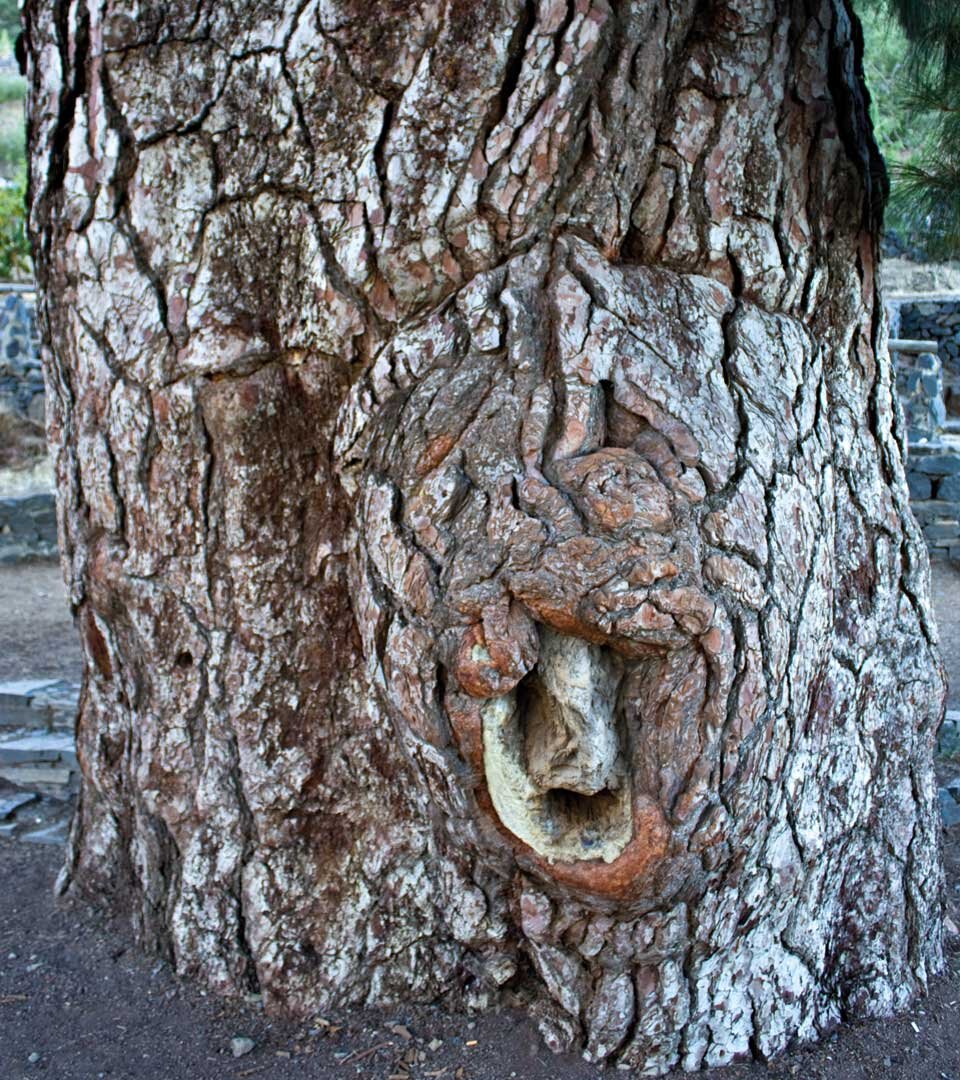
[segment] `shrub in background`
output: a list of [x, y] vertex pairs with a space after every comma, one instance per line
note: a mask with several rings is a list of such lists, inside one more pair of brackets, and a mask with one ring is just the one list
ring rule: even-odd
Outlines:
[[13, 186], [0, 188], [0, 280], [27, 281], [32, 277], [32, 267], [29, 246], [25, 231], [25, 173], [22, 168]]
[[864, 69], [872, 100], [871, 111], [877, 138], [891, 174], [891, 194], [886, 222], [916, 253], [929, 258], [960, 257], [960, 4], [955, 0], [859, 0], [857, 5], [864, 32]]

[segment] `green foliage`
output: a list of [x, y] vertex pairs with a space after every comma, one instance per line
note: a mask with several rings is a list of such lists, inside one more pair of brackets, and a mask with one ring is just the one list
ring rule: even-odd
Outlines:
[[21, 75], [4, 72], [0, 74], [0, 103], [16, 101], [23, 102], [26, 91], [26, 81]]
[[0, 73], [0, 175], [8, 180], [13, 178], [25, 167], [25, 157], [24, 100], [25, 90], [25, 81], [20, 76], [8, 73]]
[[913, 117], [908, 115], [905, 99], [907, 84], [906, 39], [901, 27], [871, 4], [858, 11], [864, 34], [864, 70], [871, 97], [871, 117], [879, 146], [889, 164], [916, 160], [922, 145], [932, 128], [929, 116]]
[[927, 229], [917, 228], [915, 216], [903, 209], [899, 171], [901, 167], [920, 168], [924, 145], [932, 138], [935, 130], [934, 118], [926, 112], [911, 111], [906, 102], [911, 80], [907, 62], [908, 44], [902, 28], [876, 0], [858, 0], [857, 9], [864, 33], [864, 71], [871, 98], [871, 116], [875, 136], [891, 175], [891, 196], [886, 215], [886, 225], [913, 247], [926, 250]]
[[[0, 279], [28, 280], [32, 273], [29, 248], [25, 232], [25, 196], [26, 180], [24, 115], [25, 79], [14, 71], [8, 69], [0, 72], [0, 182], [11, 186], [0, 186]], [[17, 0], [0, 0], [0, 57], [12, 57], [13, 41], [20, 32], [20, 20]]]
[[20, 31], [20, 17], [19, 13], [18, 0], [0, 0], [0, 30], [6, 31], [11, 40], [15, 40]]
[[29, 278], [31, 274], [30, 250], [25, 231], [25, 203], [26, 185], [25, 172], [21, 172], [13, 186], [0, 189], [0, 280], [21, 280]]
[[955, 0], [860, 0], [859, 12], [864, 28], [865, 73], [873, 101], [872, 111], [878, 143], [887, 160], [892, 180], [892, 191], [887, 218], [888, 224], [932, 257], [955, 257], [960, 255], [960, 4]]
[[24, 131], [22, 123], [9, 127], [0, 126], [0, 173], [9, 178], [13, 176], [24, 166], [25, 160]]

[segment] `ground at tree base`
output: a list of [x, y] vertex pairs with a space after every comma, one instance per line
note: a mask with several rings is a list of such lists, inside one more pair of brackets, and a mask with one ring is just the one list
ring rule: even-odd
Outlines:
[[[57, 906], [51, 891], [62, 857], [61, 849], [0, 840], [0, 881], [4, 882], [0, 914], [0, 1076], [7, 1080], [100, 1080], [229, 1080], [258, 1077], [275, 1080], [365, 1077], [371, 1080], [577, 1080], [617, 1075], [572, 1055], [554, 1056], [544, 1047], [533, 1023], [516, 1011], [458, 1018], [427, 1007], [353, 1011], [295, 1025], [266, 1018], [256, 1007], [203, 996], [194, 985], [176, 980], [167, 964], [141, 954], [122, 919], [109, 921], [81, 906]], [[812, 1080], [960, 1080], [960, 935], [947, 937], [947, 970], [913, 1011], [895, 1020], [843, 1026], [818, 1045], [802, 1048], [770, 1064], [748, 1063], [694, 1074], [707, 1080], [745, 1080], [757, 1077], [795, 1077]], [[960, 907], [960, 827], [947, 831], [946, 860], [949, 901], [955, 921]], [[235, 1059], [231, 1039], [252, 1038], [255, 1048]]]
[[[465, 1018], [422, 1007], [323, 1016], [304, 1026], [269, 1020], [253, 1005], [233, 1004], [202, 995], [195, 985], [177, 980], [167, 965], [145, 956], [136, 948], [123, 918], [109, 921], [78, 906], [58, 908], [51, 889], [61, 863], [62, 850], [0, 840], [0, 1079], [42, 1077], [60, 1080], [203, 1080], [207, 1078], [409, 1078], [413, 1080], [569, 1080], [615, 1074], [571, 1056], [556, 1057], [544, 1047], [533, 1023], [517, 1012]], [[960, 1080], [960, 937], [947, 935], [947, 972], [912, 1012], [896, 1020], [845, 1026], [816, 1046], [803, 1048], [767, 1066], [751, 1063], [695, 1074], [707, 1078], [799, 1077], [805, 1080]], [[41, 562], [0, 570], [0, 609], [16, 617], [0, 620], [0, 677], [13, 678], [32, 674], [77, 675], [79, 658], [56, 563]], [[960, 569], [940, 563], [933, 570], [932, 592], [951, 686], [950, 708], [960, 705]], [[948, 905], [953, 925], [960, 925], [960, 828], [945, 832]], [[238, 1036], [254, 1039], [255, 1049], [234, 1059], [229, 1042]], [[944, 762], [939, 768], [941, 784], [960, 772], [960, 763]]]

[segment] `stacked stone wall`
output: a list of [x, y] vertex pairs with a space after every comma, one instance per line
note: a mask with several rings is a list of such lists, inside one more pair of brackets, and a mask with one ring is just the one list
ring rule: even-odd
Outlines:
[[942, 366], [937, 356], [931, 353], [912, 354], [899, 352], [896, 356], [896, 385], [908, 432], [909, 446], [936, 441], [943, 429], [946, 418], [943, 395]]
[[30, 557], [48, 557], [57, 555], [57, 533], [54, 494], [45, 492], [22, 497], [0, 498], [0, 565], [6, 564]]
[[947, 417], [960, 417], [960, 295], [954, 294], [935, 296], [894, 298], [887, 305], [896, 311], [895, 317], [891, 317], [891, 336], [922, 340], [936, 340], [938, 344], [938, 358], [943, 368], [944, 401]]
[[[44, 421], [44, 385], [37, 344], [32, 293], [13, 292], [0, 293], [0, 413], [27, 419], [42, 425]], [[25, 558], [54, 556], [58, 552], [54, 496], [52, 491], [31, 491], [27, 494], [14, 494], [5, 479], [0, 488], [0, 564], [15, 562]], [[24, 487], [21, 470], [12, 472], [9, 478], [15, 489]]]
[[924, 534], [932, 559], [960, 559], [960, 295], [946, 294], [940, 296], [898, 297], [887, 300], [891, 338], [937, 342], [937, 354], [895, 352], [898, 392], [908, 433], [907, 479], [913, 509]]
[[937, 452], [939, 448], [911, 448], [907, 476], [913, 510], [922, 529], [932, 558], [960, 560], [960, 452]]
[[38, 355], [32, 294], [0, 293], [0, 412], [9, 412], [43, 423], [44, 386], [41, 365]]

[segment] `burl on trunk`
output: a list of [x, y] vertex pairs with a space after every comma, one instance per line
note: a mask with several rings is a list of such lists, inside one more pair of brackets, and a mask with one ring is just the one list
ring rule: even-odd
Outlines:
[[930, 754], [943, 699], [923, 548], [909, 510], [875, 268], [884, 179], [866, 118], [856, 31], [846, 0], [475, 0], [27, 1], [31, 206], [64, 560], [87, 659], [77, 734], [85, 782], [60, 888], [130, 908], [142, 940], [225, 993], [259, 985], [268, 1007], [303, 1012], [335, 1005], [440, 999], [455, 1007], [522, 1003], [551, 1043], [655, 1073], [772, 1054], [847, 1017], [884, 1015], [909, 1003], [941, 964], [939, 850]]

